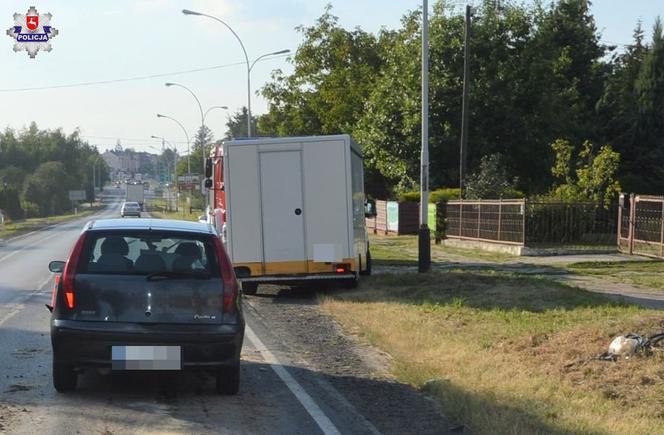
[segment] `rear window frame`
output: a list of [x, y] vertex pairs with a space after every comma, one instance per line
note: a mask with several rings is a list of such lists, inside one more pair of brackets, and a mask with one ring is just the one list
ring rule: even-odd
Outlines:
[[103, 230], [89, 230], [85, 232], [86, 238], [76, 269], [76, 274], [86, 275], [127, 276], [146, 276], [149, 274], [138, 272], [104, 272], [88, 271], [87, 268], [91, 254], [90, 250], [94, 249], [96, 243], [99, 238], [111, 236], [132, 237], [138, 238], [144, 235], [191, 239], [193, 241], [198, 241], [203, 243], [207, 256], [210, 278], [221, 279], [222, 273], [219, 266], [219, 258], [214, 245], [213, 238], [216, 235], [194, 232], [166, 230], [130, 229], [105, 229]]

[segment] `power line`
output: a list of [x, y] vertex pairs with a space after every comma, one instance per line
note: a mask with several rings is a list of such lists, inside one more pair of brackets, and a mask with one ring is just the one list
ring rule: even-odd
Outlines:
[[[246, 61], [232, 63], [199, 68], [174, 72], [162, 73], [124, 78], [94, 81], [72, 83], [68, 84], [24, 88], [0, 89], [0, 93], [21, 92], [58, 89], [111, 84], [152, 79], [193, 73], [227, 68], [246, 64]], [[261, 62], [278, 58], [288, 57], [290, 55], [281, 55], [259, 60]]]
[[[161, 143], [161, 139], [143, 138], [144, 139], [138, 138], [129, 138], [113, 136], [102, 136], [84, 135], [80, 135], [80, 137], [88, 139], [115, 140], [113, 141], [119, 140], [125, 142], [156, 142]], [[174, 143], [182, 143], [186, 144], [188, 142], [168, 141]]]

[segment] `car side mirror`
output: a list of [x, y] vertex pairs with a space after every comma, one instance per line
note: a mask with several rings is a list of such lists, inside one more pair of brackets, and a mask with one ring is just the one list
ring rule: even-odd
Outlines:
[[208, 189], [212, 188], [213, 184], [212, 180], [209, 178], [207, 178], [204, 182], [204, 187]]
[[372, 218], [376, 216], [375, 208], [371, 202], [367, 202], [365, 205], [365, 217], [368, 218]]
[[207, 157], [205, 161], [205, 178], [210, 178], [212, 175], [212, 158]]
[[248, 267], [238, 266], [240, 267], [235, 267], [234, 270], [235, 274], [238, 279], [246, 278], [250, 276], [251, 276], [251, 272], [249, 268]]
[[49, 264], [49, 270], [54, 273], [62, 273], [64, 270], [65, 266], [65, 262], [63, 261], [51, 261]]

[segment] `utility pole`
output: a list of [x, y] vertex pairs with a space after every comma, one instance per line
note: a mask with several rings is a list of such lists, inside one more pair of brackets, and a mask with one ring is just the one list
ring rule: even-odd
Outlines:
[[90, 202], [92, 204], [93, 200], [94, 202], [96, 191], [96, 180], [95, 169], [96, 161], [94, 161], [92, 167], [92, 194]]
[[464, 191], [465, 185], [464, 185], [467, 166], [468, 145], [469, 109], [470, 83], [471, 79], [470, 74], [471, 35], [472, 15], [472, 6], [466, 5], [465, 25], [464, 48], [464, 72], [463, 91], [462, 114], [461, 142], [460, 147], [460, 178], [459, 182], [461, 199], [465, 196]]
[[422, 25], [422, 82], [421, 103], [422, 107], [421, 160], [420, 189], [420, 223], [418, 243], [418, 272], [423, 273], [430, 271], [431, 255], [431, 248], [430, 231], [428, 227], [428, 208], [429, 186], [429, 151], [428, 147], [429, 135], [429, 33], [428, 10], [428, 0], [423, 0]]

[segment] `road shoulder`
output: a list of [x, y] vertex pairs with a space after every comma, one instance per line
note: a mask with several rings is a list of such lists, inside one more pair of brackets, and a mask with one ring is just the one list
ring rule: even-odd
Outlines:
[[260, 323], [259, 335], [271, 337], [269, 347], [275, 350], [278, 357], [307, 391], [314, 392], [317, 401], [344, 434], [343, 428], [363, 428], [365, 433], [407, 433], [430, 434], [460, 433], [459, 426], [445, 417], [436, 401], [407, 385], [398, 382], [389, 374], [390, 356], [345, 333], [337, 323], [321, 311], [314, 290], [271, 286], [263, 286], [258, 296], [246, 298], [248, 318]]

